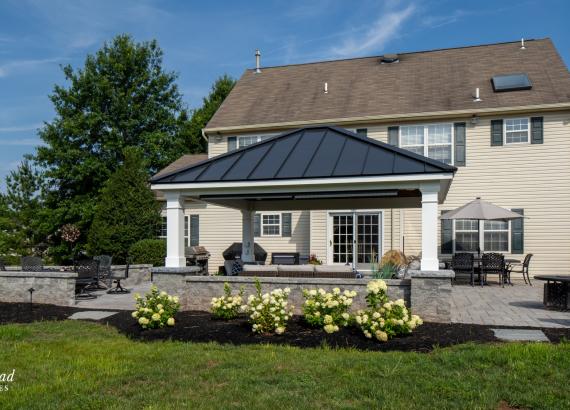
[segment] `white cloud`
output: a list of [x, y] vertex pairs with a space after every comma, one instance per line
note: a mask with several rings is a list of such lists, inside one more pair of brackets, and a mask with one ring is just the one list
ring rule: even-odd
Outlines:
[[38, 59], [20, 60], [16, 60], [1, 64], [0, 65], [0, 77], [6, 77], [11, 74], [17, 71], [28, 69], [33, 69], [46, 64], [51, 64], [60, 62], [64, 59], [60, 58], [49, 58], [47, 59]]
[[388, 11], [377, 19], [369, 30], [359, 37], [352, 36], [344, 40], [341, 46], [332, 48], [331, 53], [337, 56], [344, 57], [348, 57], [357, 55], [368, 52], [375, 51], [377, 52], [383, 49], [387, 42], [398, 36], [403, 23], [410, 18], [416, 9], [415, 5], [411, 4], [407, 7], [398, 11]]
[[31, 131], [35, 131], [43, 125], [41, 124], [30, 124], [32, 125], [12, 126], [4, 127], [0, 127], [0, 133], [5, 132], [20, 132]]
[[0, 137], [0, 146], [37, 146], [43, 144], [43, 143], [40, 139], [34, 138], [21, 138], [1, 139]]

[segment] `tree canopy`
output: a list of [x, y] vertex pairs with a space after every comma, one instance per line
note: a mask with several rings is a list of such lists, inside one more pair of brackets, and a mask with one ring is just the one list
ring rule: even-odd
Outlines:
[[124, 152], [124, 162], [118, 169], [106, 182], [95, 210], [94, 220], [88, 236], [87, 249], [90, 255], [105, 254], [112, 255], [115, 262], [124, 263], [133, 244], [144, 239], [150, 239], [156, 237], [161, 219], [160, 212], [160, 206], [148, 184], [148, 176], [140, 149], [133, 147], [127, 147]]
[[[44, 125], [39, 134], [45, 145], [38, 147], [33, 160], [42, 168], [44, 206], [51, 211], [47, 215], [47, 233], [57, 231], [63, 224], [70, 223], [77, 225], [82, 233], [88, 231], [94, 216], [96, 202], [103, 184], [123, 162], [125, 147], [138, 147], [144, 157], [147, 177], [194, 148], [187, 146], [186, 124], [188, 116], [175, 81], [178, 75], [165, 71], [162, 66], [163, 53], [156, 41], [137, 43], [128, 35], [118, 35], [93, 55], [88, 55], [82, 68], [63, 67], [63, 72], [68, 84], [64, 86], [56, 85], [50, 98], [56, 111], [54, 120]], [[57, 257], [63, 257], [67, 246], [60, 247], [57, 236], [53, 236], [52, 253]], [[79, 245], [85, 242], [86, 235], [81, 235]]]

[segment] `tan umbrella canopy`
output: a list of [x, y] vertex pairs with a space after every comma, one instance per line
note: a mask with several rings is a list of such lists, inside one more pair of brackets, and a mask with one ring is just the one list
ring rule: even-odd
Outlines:
[[521, 218], [524, 216], [509, 210], [484, 201], [479, 197], [474, 200], [452, 211], [447, 212], [440, 218], [445, 220], [456, 219], [489, 220], [508, 220]]

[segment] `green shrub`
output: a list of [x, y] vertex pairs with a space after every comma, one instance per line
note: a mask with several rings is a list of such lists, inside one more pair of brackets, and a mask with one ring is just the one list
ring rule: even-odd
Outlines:
[[234, 319], [239, 316], [244, 290], [244, 286], [240, 287], [238, 294], [234, 296], [231, 289], [229, 283], [225, 282], [224, 285], [224, 295], [218, 298], [214, 297], [211, 302], [212, 312], [213, 316], [217, 319], [222, 319], [227, 320]]
[[21, 264], [21, 256], [17, 255], [0, 255], [0, 260], [2, 260], [6, 266], [17, 266]]
[[136, 303], [135, 308], [136, 310], [132, 312], [132, 316], [139, 324], [144, 329], [150, 329], [161, 328], [165, 326], [174, 326], [175, 322], [174, 316], [178, 311], [180, 307], [179, 301], [177, 296], [169, 296], [165, 291], [160, 292], [156, 286], [152, 286], [150, 292], [146, 293], [144, 298], [137, 294], [135, 294]]
[[321, 288], [319, 289], [303, 289], [303, 295], [306, 300], [303, 306], [303, 313], [306, 322], [312, 326], [321, 327], [328, 333], [339, 331], [340, 327], [347, 326], [350, 322], [350, 315], [348, 311], [357, 292], [346, 290], [343, 292], [338, 288], [334, 288], [330, 293]]
[[415, 328], [423, 323], [422, 319], [418, 315], [413, 315], [406, 307], [403, 299], [399, 299], [395, 301], [389, 301], [387, 294], [387, 284], [382, 280], [373, 280], [368, 283], [366, 300], [368, 309], [364, 310], [359, 310], [355, 316], [355, 320], [367, 338], [375, 338], [380, 341], [385, 342], [390, 338], [399, 335], [411, 333]]
[[144, 239], [133, 244], [129, 250], [130, 262], [134, 264], [151, 264], [154, 266], [163, 266], [165, 262], [166, 252], [166, 241], [163, 239]]

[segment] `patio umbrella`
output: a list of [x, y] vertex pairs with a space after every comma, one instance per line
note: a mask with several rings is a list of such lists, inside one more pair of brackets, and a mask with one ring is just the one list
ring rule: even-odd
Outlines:
[[479, 197], [474, 200], [454, 210], [447, 212], [441, 216], [441, 219], [447, 220], [454, 219], [488, 220], [509, 220], [521, 218], [524, 216], [482, 200]]

